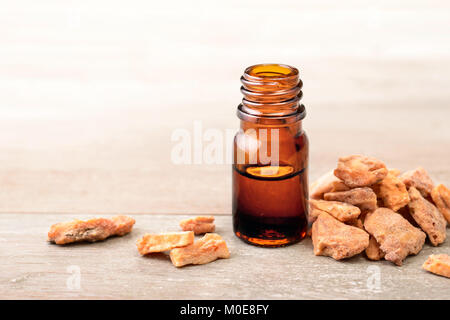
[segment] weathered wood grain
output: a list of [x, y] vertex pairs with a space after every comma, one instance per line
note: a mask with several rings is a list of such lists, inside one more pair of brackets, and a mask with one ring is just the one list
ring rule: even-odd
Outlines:
[[[55, 146], [55, 140], [46, 137], [36, 140], [36, 147], [32, 148], [2, 145], [4, 152], [0, 158], [0, 212], [18, 212], [107, 213], [124, 212], [136, 214], [144, 213], [165, 214], [173, 213], [226, 214], [231, 213], [231, 165], [176, 165], [171, 162], [170, 155], [173, 144], [170, 140], [171, 128], [156, 129], [142, 125], [141, 129], [125, 122], [132, 120], [112, 117], [102, 127], [105, 131], [108, 126], [129, 126], [131, 139], [118, 133], [107, 133], [112, 136], [103, 142], [80, 141], [80, 146], [72, 150], [78, 139], [60, 141], [61, 145]], [[310, 175], [311, 181], [336, 166], [338, 156], [357, 153], [372, 155], [384, 160], [388, 166], [406, 170], [421, 166], [427, 169], [436, 182], [450, 185], [450, 173], [448, 166], [450, 155], [450, 132], [448, 124], [450, 117], [450, 108], [431, 108], [427, 111], [418, 105], [400, 107], [389, 104], [382, 107], [367, 102], [366, 106], [334, 106], [308, 105], [308, 114], [305, 120], [305, 128], [311, 141], [310, 160]], [[40, 136], [39, 125], [27, 119], [28, 127], [37, 129], [15, 132], [16, 136]], [[223, 130], [238, 121], [234, 117], [234, 106], [229, 106], [230, 120], [219, 123], [213, 127]], [[95, 130], [85, 133], [94, 140]], [[148, 119], [149, 124], [156, 124], [159, 120]], [[193, 123], [187, 123], [182, 127], [191, 128]], [[67, 139], [62, 135], [53, 139], [58, 140]], [[130, 118], [138, 119], [138, 115], [130, 114]], [[154, 138], [154, 130], [158, 131], [158, 137]]]
[[[217, 231], [227, 241], [232, 258], [200, 266], [190, 266], [178, 269], [172, 265], [167, 255], [161, 254], [143, 258], [138, 253], [134, 242], [145, 232], [178, 231], [178, 221], [187, 217], [180, 215], [138, 215], [134, 231], [126, 236], [92, 244], [80, 244], [65, 246], [56, 246], [46, 242], [46, 233], [52, 223], [81, 216], [39, 214], [1, 214], [0, 219], [0, 299], [22, 299], [27, 298], [42, 299], [254, 299], [449, 299], [449, 280], [429, 273], [421, 269], [421, 265], [431, 253], [450, 253], [449, 241], [439, 247], [432, 247], [427, 244], [419, 255], [407, 258], [403, 266], [398, 267], [389, 262], [370, 262], [361, 255], [344, 262], [337, 262], [330, 258], [313, 256], [310, 238], [289, 247], [273, 249], [259, 248], [245, 244], [234, 236], [231, 230], [231, 216], [217, 216]], [[69, 272], [72, 265], [80, 270], [80, 290], [71, 290], [66, 281], [74, 274]], [[380, 271], [380, 288], [371, 286], [371, 274]]]

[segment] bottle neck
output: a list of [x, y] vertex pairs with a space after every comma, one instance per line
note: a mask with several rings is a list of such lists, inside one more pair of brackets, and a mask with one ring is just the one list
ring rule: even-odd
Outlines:
[[292, 121], [287, 122], [280, 118], [270, 119], [271, 118], [254, 121], [250, 121], [241, 119], [240, 128], [244, 132], [250, 129], [258, 130], [259, 129], [278, 129], [282, 127], [287, 128], [294, 136], [302, 131], [302, 122], [299, 118], [297, 121], [294, 117], [285, 117], [286, 119], [290, 118]]
[[242, 84], [241, 91], [244, 97], [238, 108], [238, 116], [241, 120], [268, 125], [275, 124], [290, 123], [298, 121], [304, 118], [306, 113], [304, 106], [299, 103], [302, 96], [302, 82], [299, 78], [299, 73], [297, 69], [286, 65], [270, 64], [262, 64], [249, 67], [245, 71], [241, 79]]

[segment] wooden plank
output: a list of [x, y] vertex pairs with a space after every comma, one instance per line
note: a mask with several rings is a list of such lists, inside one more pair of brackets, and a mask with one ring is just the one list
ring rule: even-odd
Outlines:
[[[178, 231], [178, 221], [186, 216], [146, 215], [136, 216], [136, 227], [130, 235], [92, 244], [81, 244], [60, 247], [46, 242], [46, 233], [51, 223], [61, 222], [61, 216], [46, 214], [1, 214], [0, 219], [0, 268], [2, 272], [0, 280], [0, 299], [66, 299], [256, 299], [440, 299], [448, 297], [448, 279], [431, 274], [421, 269], [421, 265], [431, 253], [450, 253], [449, 241], [437, 248], [426, 244], [419, 255], [407, 258], [401, 268], [387, 262], [370, 262], [360, 255], [344, 262], [337, 262], [330, 258], [313, 256], [310, 238], [289, 247], [274, 249], [259, 248], [245, 244], [232, 234], [230, 216], [217, 216], [217, 231], [227, 242], [232, 254], [230, 259], [217, 261], [203, 266], [191, 266], [178, 269], [172, 266], [168, 257], [164, 254], [141, 258], [136, 249], [135, 242], [144, 232]], [[74, 270], [80, 270], [80, 289], [73, 285]], [[379, 288], [372, 280], [377, 271], [380, 276]], [[70, 219], [81, 216], [64, 216], [64, 220]]]
[[[230, 164], [214, 165], [176, 165], [171, 162], [171, 149], [175, 143], [170, 140], [171, 132], [178, 128], [192, 129], [192, 119], [185, 120], [167, 128], [157, 127], [158, 120], [149, 120], [150, 126], [144, 125], [146, 118], [133, 127], [130, 123], [143, 116], [131, 112], [129, 118], [111, 117], [100, 127], [107, 132], [95, 143], [97, 130], [89, 129], [84, 130], [85, 136], [69, 138], [63, 134], [58, 135], [58, 130], [65, 125], [64, 121], [56, 128], [54, 137], [47, 137], [41, 128], [52, 123], [46, 119], [37, 123], [30, 119], [13, 121], [29, 129], [14, 132], [16, 138], [30, 139], [33, 147], [4, 139], [1, 144], [4, 151], [0, 157], [0, 212], [117, 213], [115, 212], [166, 214], [180, 213], [225, 214], [231, 213], [231, 168]], [[305, 126], [311, 142], [310, 159], [310, 180], [335, 167], [338, 156], [357, 153], [372, 155], [384, 160], [388, 166], [406, 170], [421, 166], [425, 167], [436, 181], [450, 185], [450, 174], [448, 167], [450, 136], [447, 123], [450, 118], [450, 109], [436, 107], [425, 113], [421, 106], [413, 104], [406, 107], [400, 107], [389, 104], [382, 106], [367, 103], [363, 106], [328, 106], [309, 104]], [[210, 125], [204, 122], [204, 128], [216, 128], [223, 132], [237, 122], [234, 115], [234, 107], [229, 107], [230, 119]], [[113, 126], [130, 128], [126, 135], [114, 132]], [[83, 130], [84, 126], [81, 120], [73, 124], [73, 130]]]

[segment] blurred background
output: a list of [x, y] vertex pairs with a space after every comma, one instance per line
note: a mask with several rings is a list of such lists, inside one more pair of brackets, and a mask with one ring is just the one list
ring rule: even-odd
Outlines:
[[192, 131], [194, 120], [202, 121], [203, 128], [236, 129], [240, 126], [235, 111], [241, 99], [239, 79], [247, 65], [269, 62], [289, 64], [300, 69], [307, 115], [304, 126], [310, 138], [310, 178], [314, 179], [335, 165], [337, 157], [351, 153], [363, 153], [379, 157], [391, 166], [404, 170], [426, 163], [433, 166], [428, 168], [437, 181], [450, 178], [448, 168], [450, 157], [450, 2], [446, 1], [242, 1], [89, 1], [2, 1], [0, 12], [0, 212], [166, 213], [231, 214], [231, 165], [176, 165], [171, 162], [172, 131], [182, 128]]

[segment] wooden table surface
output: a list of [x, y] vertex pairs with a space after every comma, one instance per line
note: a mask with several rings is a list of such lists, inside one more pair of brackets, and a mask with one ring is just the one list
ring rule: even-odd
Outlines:
[[[448, 299], [449, 289], [449, 280], [429, 273], [421, 269], [421, 265], [429, 254], [440, 252], [450, 253], [449, 241], [437, 248], [426, 245], [420, 254], [406, 259], [403, 267], [397, 267], [387, 261], [369, 262], [361, 254], [342, 263], [327, 257], [313, 256], [311, 238], [291, 246], [282, 248], [261, 248], [247, 245], [233, 235], [230, 216], [217, 216], [217, 232], [223, 236], [231, 253], [230, 259], [222, 259], [206, 265], [177, 268], [172, 265], [167, 254], [158, 254], [146, 257], [140, 256], [135, 245], [136, 240], [146, 232], [177, 231], [179, 220], [188, 217], [183, 215], [135, 215], [136, 226], [132, 233], [126, 236], [92, 244], [78, 244], [66, 246], [53, 245], [46, 242], [46, 232], [49, 225], [61, 219], [58, 214], [37, 214], [35, 219], [29, 219], [23, 215], [5, 214], [0, 217], [0, 243], [9, 245], [7, 260], [2, 259], [3, 279], [0, 283], [1, 298], [14, 299], [29, 298], [40, 299], [237, 299]], [[80, 215], [68, 215], [64, 218], [72, 219]], [[372, 281], [379, 276], [379, 285]], [[79, 278], [79, 287], [72, 281]]]
[[[355, 0], [344, 3], [305, 1], [301, 3], [287, 1], [274, 9], [272, 1], [234, 1], [216, 5], [204, 0], [196, 8], [179, 3], [178, 11], [165, 3], [152, 4], [138, 0], [126, 7], [101, 0], [69, 5], [50, 0], [35, 2], [28, 0], [8, 3], [0, 13], [0, 298], [219, 298], [287, 298], [291, 299], [314, 298], [450, 298], [450, 280], [423, 272], [420, 266], [430, 253], [450, 253], [449, 241], [437, 248], [426, 246], [418, 256], [408, 258], [401, 268], [386, 262], [369, 262], [361, 256], [344, 262], [313, 256], [310, 239], [283, 249], [260, 249], [241, 243], [231, 232], [231, 169], [229, 163], [176, 165], [171, 161], [172, 135], [176, 129], [186, 129], [192, 133], [196, 120], [206, 129], [235, 130], [240, 126], [234, 111], [241, 98], [239, 78], [247, 65], [263, 62], [282, 62], [299, 67], [304, 86], [304, 101], [308, 113], [303, 125], [310, 138], [310, 180], [335, 167], [338, 156], [359, 153], [380, 157], [389, 166], [404, 170], [424, 166], [435, 181], [450, 185], [450, 90], [449, 4], [445, 1], [405, 1], [393, 3], [383, 1], [370, 6]], [[155, 258], [140, 258], [133, 243], [142, 233], [177, 229], [177, 220], [197, 214], [216, 214], [219, 231], [229, 244], [233, 257], [206, 265], [175, 269], [163, 254]], [[137, 219], [136, 229], [128, 236], [94, 244], [59, 247], [46, 243], [46, 233], [52, 223], [90, 216], [107, 216], [118, 213], [132, 215]], [[67, 286], [70, 266], [80, 267], [81, 290], [70, 290]], [[380, 267], [381, 287], [375, 290], [367, 288], [371, 265]], [[274, 19], [260, 23], [268, 15]]]

